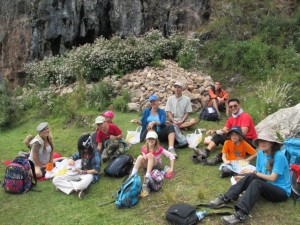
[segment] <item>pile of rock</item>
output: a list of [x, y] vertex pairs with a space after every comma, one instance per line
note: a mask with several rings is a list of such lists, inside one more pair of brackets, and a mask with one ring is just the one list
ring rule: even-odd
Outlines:
[[199, 111], [199, 109], [206, 105], [209, 99], [208, 92], [213, 81], [211, 77], [200, 72], [189, 72], [179, 67], [174, 61], [168, 60], [163, 60], [163, 67], [161, 68], [148, 67], [138, 70], [126, 75], [119, 79], [115, 76], [111, 77], [107, 77], [103, 80], [112, 84], [118, 90], [124, 88], [128, 89], [130, 96], [130, 101], [128, 105], [129, 110], [134, 111], [140, 111], [147, 107], [149, 95], [158, 95], [161, 103], [159, 107], [164, 108], [166, 104], [167, 98], [173, 94], [173, 85], [177, 80], [185, 84], [185, 89], [182, 94], [189, 96], [192, 102], [193, 112]]

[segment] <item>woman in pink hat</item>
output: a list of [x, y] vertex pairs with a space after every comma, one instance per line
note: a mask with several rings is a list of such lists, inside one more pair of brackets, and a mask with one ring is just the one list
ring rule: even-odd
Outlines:
[[[225, 224], [234, 224], [244, 222], [256, 202], [262, 197], [271, 202], [279, 202], [287, 200], [291, 193], [291, 187], [290, 172], [288, 162], [284, 154], [279, 150], [282, 146], [282, 142], [278, 141], [276, 136], [269, 133], [259, 134], [257, 139], [252, 142], [258, 149], [256, 165], [256, 170], [245, 169], [240, 173], [244, 177], [234, 185], [232, 185], [226, 193], [211, 201], [210, 205], [215, 207], [235, 200], [235, 214], [228, 216], [223, 216], [222, 219]], [[239, 198], [240, 194], [245, 191], [244, 195]]]

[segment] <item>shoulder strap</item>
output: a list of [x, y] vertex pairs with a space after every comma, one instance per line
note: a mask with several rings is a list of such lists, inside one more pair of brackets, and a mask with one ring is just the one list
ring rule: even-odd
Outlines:
[[33, 186], [34, 185], [38, 184], [37, 183], [37, 177], [36, 176], [34, 163], [30, 160], [27, 161], [29, 162], [31, 169], [32, 173], [34, 180]]
[[213, 206], [209, 204], [205, 204], [199, 203], [201, 204], [196, 205], [196, 208], [204, 207], [213, 209], [217, 209], [226, 208], [232, 209], [235, 207], [223, 204], [218, 206]]

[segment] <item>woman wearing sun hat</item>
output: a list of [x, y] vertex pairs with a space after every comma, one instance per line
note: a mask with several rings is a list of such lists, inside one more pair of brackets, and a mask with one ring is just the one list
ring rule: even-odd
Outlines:
[[252, 142], [258, 149], [256, 165], [256, 170], [246, 169], [240, 173], [245, 176], [234, 185], [230, 187], [228, 191], [209, 203], [213, 206], [216, 206], [227, 203], [231, 201], [236, 201], [244, 190], [245, 194], [235, 203], [235, 213], [230, 216], [223, 216], [222, 219], [225, 224], [233, 224], [243, 222], [247, 217], [255, 204], [261, 196], [272, 202], [279, 202], [287, 200], [291, 193], [291, 187], [289, 166], [286, 158], [280, 150], [282, 146], [282, 142], [278, 141], [277, 137], [270, 133], [262, 133]]
[[42, 122], [37, 126], [36, 131], [39, 133], [30, 141], [30, 145], [31, 149], [30, 152], [29, 159], [33, 161], [35, 165], [35, 170], [37, 178], [40, 178], [44, 176], [46, 172], [45, 170], [47, 163], [53, 163], [53, 152], [54, 150], [53, 139], [47, 122]]

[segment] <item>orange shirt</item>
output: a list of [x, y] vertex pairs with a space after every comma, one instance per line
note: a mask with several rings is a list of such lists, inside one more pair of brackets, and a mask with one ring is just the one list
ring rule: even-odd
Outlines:
[[209, 91], [210, 98], [213, 99], [214, 99], [218, 97], [223, 98], [224, 96], [224, 99], [228, 99], [229, 97], [229, 96], [228, 92], [221, 88], [221, 89], [217, 91], [216, 89], [215, 93], [212, 87]]
[[236, 159], [241, 158], [245, 159], [246, 158], [246, 154], [252, 155], [257, 153], [255, 149], [249, 145], [246, 141], [242, 140], [239, 145], [235, 145], [235, 143], [231, 140], [226, 140], [223, 146], [222, 153], [226, 154], [227, 161], [228, 160], [238, 160]]

